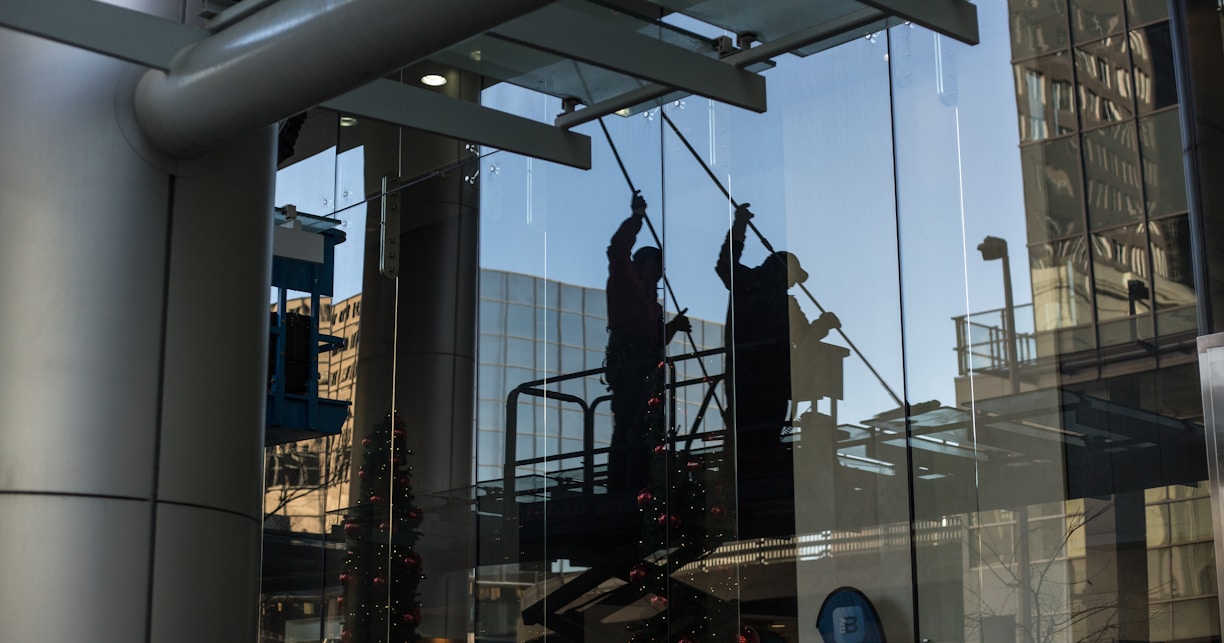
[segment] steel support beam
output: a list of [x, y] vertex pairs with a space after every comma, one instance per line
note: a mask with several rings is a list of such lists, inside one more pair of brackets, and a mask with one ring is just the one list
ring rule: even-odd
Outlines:
[[325, 101], [320, 106], [336, 111], [448, 136], [582, 169], [591, 169], [591, 143], [589, 137], [472, 103], [450, 98], [431, 91], [387, 80], [378, 80], [339, 97]]
[[[873, 26], [884, 27], [886, 16], [876, 9], [863, 8], [830, 21], [801, 30], [791, 35], [725, 56], [722, 64], [742, 68], [767, 60], [794, 50], [803, 48], [835, 38], [849, 31], [860, 30]], [[665, 96], [675, 90], [671, 87], [659, 84], [650, 84], [610, 99], [560, 116], [553, 121], [556, 126], [568, 129], [599, 118], [605, 115]]]
[[12, 0], [0, 3], [0, 26], [156, 69], [167, 70], [178, 52], [208, 36], [209, 32], [203, 29], [167, 20], [145, 13], [93, 0]]
[[765, 79], [726, 63], [611, 24], [582, 12], [559, 5], [552, 5], [493, 28], [491, 35], [526, 46], [544, 50], [563, 57], [606, 68], [635, 77], [757, 112], [764, 112], [766, 108]]
[[980, 40], [976, 6], [964, 0], [859, 0], [862, 4], [875, 7], [889, 14], [905, 19], [941, 34], [970, 45], [979, 44]]

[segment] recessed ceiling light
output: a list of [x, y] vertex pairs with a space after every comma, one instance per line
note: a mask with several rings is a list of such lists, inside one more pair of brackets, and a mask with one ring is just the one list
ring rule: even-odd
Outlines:
[[436, 74], [427, 74], [420, 79], [423, 84], [428, 86], [435, 87], [444, 85], [447, 83], [447, 79], [443, 76]]
[[342, 127], [350, 127], [355, 125], [358, 123], [358, 119], [350, 116], [341, 116], [339, 120], [339, 125]]

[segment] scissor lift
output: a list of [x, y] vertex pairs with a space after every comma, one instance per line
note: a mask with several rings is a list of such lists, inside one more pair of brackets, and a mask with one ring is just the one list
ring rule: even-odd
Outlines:
[[[318, 357], [320, 353], [343, 349], [345, 339], [320, 333], [320, 297], [333, 295], [334, 277], [334, 247], [345, 240], [345, 234], [336, 228], [341, 221], [297, 212], [291, 205], [274, 209], [274, 252], [272, 270], [272, 285], [277, 291], [277, 309], [271, 316], [269, 369], [265, 442], [267, 446], [338, 434], [348, 416], [349, 402], [319, 398]], [[287, 313], [288, 290], [304, 292], [310, 295], [309, 314]]]

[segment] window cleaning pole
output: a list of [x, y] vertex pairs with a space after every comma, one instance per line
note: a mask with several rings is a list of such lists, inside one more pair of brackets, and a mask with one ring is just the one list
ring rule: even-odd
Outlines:
[[[629, 188], [634, 195], [638, 193], [604, 122], [600, 117], [598, 122], [607, 140], [614, 157], [620, 168]], [[676, 310], [682, 313], [687, 308], [681, 308], [673, 289], [672, 289], [665, 273], [662, 280]], [[663, 252], [663, 245], [649, 217], [644, 215], [643, 218], [657, 246]], [[684, 332], [694, 352], [700, 350], [695, 342], [691, 330]], [[698, 358], [697, 362], [704, 378], [709, 381], [709, 375], [703, 360]], [[726, 421], [726, 413], [716, 393], [713, 399], [722, 416]], [[697, 417], [698, 425], [702, 418]]]
[[[661, 107], [659, 112], [663, 119], [670, 127], [687, 149], [703, 168], [711, 179], [726, 197], [733, 207], [738, 208], [739, 204], [734, 200], [729, 192], [704, 160], [665, 112]], [[840, 327], [836, 330], [849, 347], [863, 362], [899, 407], [906, 407], [903, 402]], [[746, 223], [760, 240], [766, 250], [772, 254], [776, 251], [751, 220]], [[801, 289], [823, 315], [826, 311], [803, 284], [799, 283]]]

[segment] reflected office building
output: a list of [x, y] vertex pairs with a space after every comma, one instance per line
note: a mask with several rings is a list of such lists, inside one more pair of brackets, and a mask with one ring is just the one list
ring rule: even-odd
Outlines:
[[0, 159], [0, 301], [5, 323], [0, 338], [0, 504], [13, 519], [0, 523], [0, 623], [12, 641], [384, 643], [1219, 643], [1224, 509], [1218, 448], [1224, 422], [1224, 139], [1224, 17], [1212, 0], [779, 0], [751, 3], [704, 0], [420, 0], [408, 3], [208, 2], [191, 9], [163, 0], [82, 3], [90, 34], [72, 28], [58, 0], [0, 13], [0, 75], [24, 90], [0, 98], [7, 123]]

